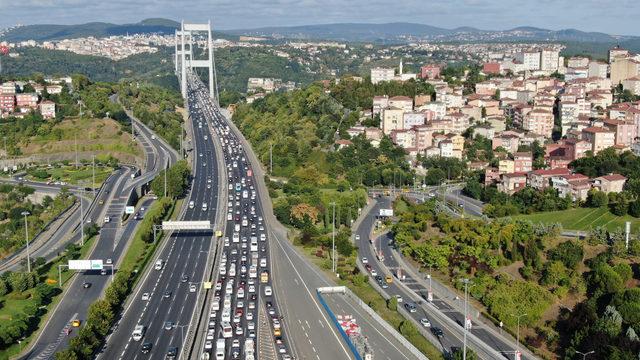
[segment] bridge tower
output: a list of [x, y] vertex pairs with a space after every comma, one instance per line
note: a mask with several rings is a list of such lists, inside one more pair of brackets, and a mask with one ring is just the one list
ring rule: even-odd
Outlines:
[[[212, 35], [210, 21], [207, 23], [186, 23], [182, 21], [180, 30], [176, 30], [175, 35], [175, 70], [179, 80], [183, 97], [187, 97], [187, 83], [186, 79], [191, 69], [198, 68], [208, 68], [208, 73], [210, 97], [218, 104], [217, 74], [216, 74]], [[201, 38], [206, 38], [204, 45], [207, 54], [202, 58], [196, 59], [196, 52], [193, 47], [194, 39], [197, 43]]]

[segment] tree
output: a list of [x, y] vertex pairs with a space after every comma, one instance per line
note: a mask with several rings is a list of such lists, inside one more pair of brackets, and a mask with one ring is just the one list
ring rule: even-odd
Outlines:
[[586, 202], [589, 207], [593, 207], [594, 208], [607, 206], [609, 200], [607, 194], [601, 191], [595, 189], [591, 189], [588, 193], [587, 200]]
[[188, 186], [191, 172], [185, 159], [177, 162], [168, 169], [161, 171], [151, 184], [151, 188], [154, 193], [160, 196], [164, 194], [165, 178], [165, 171], [166, 173], [166, 182], [167, 196], [173, 198], [183, 196]]
[[[466, 359], [469, 360], [474, 360], [478, 359], [476, 354], [472, 349], [468, 348], [467, 347], [466, 354]], [[463, 360], [464, 358], [462, 349], [457, 349], [453, 354], [453, 360]]]
[[561, 261], [567, 268], [572, 269], [576, 269], [578, 264], [581, 262], [584, 256], [583, 246], [580, 243], [572, 241], [567, 241], [560, 244], [549, 252], [550, 259], [555, 260]]
[[393, 296], [387, 300], [387, 306], [390, 310], [395, 311], [397, 310], [398, 302], [396, 297]]

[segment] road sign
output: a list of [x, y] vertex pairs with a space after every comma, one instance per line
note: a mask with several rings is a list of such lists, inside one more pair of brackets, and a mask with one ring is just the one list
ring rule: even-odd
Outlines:
[[212, 228], [210, 221], [162, 221], [162, 229], [165, 230], [211, 230]]
[[126, 206], [125, 209], [125, 214], [134, 214], [135, 210], [135, 207], [133, 206]]
[[68, 264], [69, 270], [103, 270], [103, 260], [69, 260]]

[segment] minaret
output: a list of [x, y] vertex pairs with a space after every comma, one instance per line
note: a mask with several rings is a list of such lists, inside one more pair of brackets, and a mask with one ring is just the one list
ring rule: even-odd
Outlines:
[[401, 58], [399, 66], [399, 75], [402, 75], [403, 73], [403, 65], [402, 58]]

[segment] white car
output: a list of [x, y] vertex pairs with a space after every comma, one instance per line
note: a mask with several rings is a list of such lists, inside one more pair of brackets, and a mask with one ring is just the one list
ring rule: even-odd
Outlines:
[[430, 321], [425, 318], [421, 318], [423, 319], [420, 319], [420, 324], [425, 327], [430, 328], [431, 326], [431, 325]]
[[191, 284], [189, 287], [189, 292], [193, 293], [196, 292], [197, 288], [195, 284]]
[[141, 299], [143, 301], [149, 301], [150, 297], [150, 294], [146, 292], [142, 294]]
[[363, 257], [361, 261], [362, 261], [363, 264], [368, 264], [368, 259], [369, 258]]
[[264, 295], [267, 296], [272, 296], [272, 290], [271, 286], [265, 286], [264, 291]]

